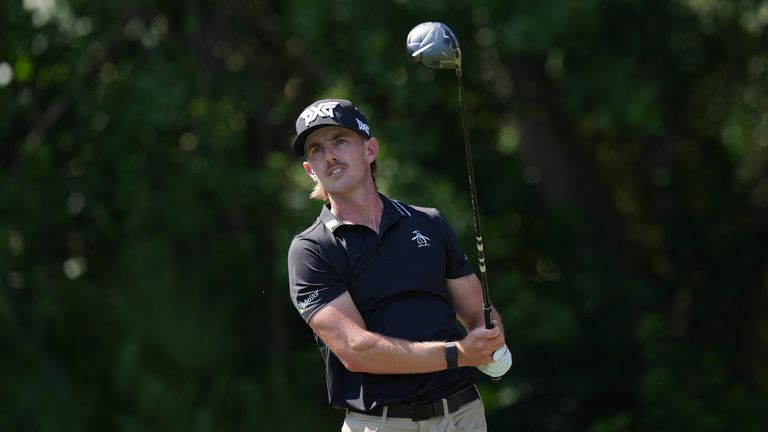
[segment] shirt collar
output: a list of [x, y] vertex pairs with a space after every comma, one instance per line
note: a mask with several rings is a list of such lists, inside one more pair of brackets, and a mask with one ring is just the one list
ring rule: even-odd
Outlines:
[[[379, 193], [381, 199], [383, 204], [383, 209], [382, 220], [380, 224], [380, 232], [384, 231], [391, 225], [395, 223], [399, 219], [411, 216], [410, 210], [398, 201], [390, 199], [383, 194]], [[341, 226], [346, 225], [341, 221], [332, 213], [330, 204], [325, 204], [322, 209], [319, 216], [320, 221], [325, 225], [327, 229], [333, 233]]]

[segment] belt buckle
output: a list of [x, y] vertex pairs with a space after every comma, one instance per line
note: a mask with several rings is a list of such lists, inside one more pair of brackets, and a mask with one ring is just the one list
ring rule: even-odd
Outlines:
[[414, 421], [428, 420], [439, 415], [445, 415], [441, 399], [436, 401], [428, 402], [418, 402], [410, 404], [411, 418]]

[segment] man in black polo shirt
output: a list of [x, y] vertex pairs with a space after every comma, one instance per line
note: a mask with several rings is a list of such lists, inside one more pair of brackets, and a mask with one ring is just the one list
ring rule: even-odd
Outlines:
[[[484, 327], [481, 286], [448, 223], [436, 209], [412, 206], [390, 199], [376, 191], [375, 176], [378, 145], [363, 114], [347, 100], [327, 99], [314, 102], [297, 118], [293, 152], [306, 158], [303, 167], [316, 184], [311, 197], [327, 201], [315, 223], [294, 238], [287, 255], [291, 296], [298, 311], [312, 329], [326, 365], [326, 377], [330, 405], [348, 412], [342, 431], [403, 431], [486, 430], [484, 410], [473, 380], [472, 366], [495, 378], [505, 374], [511, 364], [498, 314], [494, 311], [497, 327], [489, 330]], [[456, 324], [457, 317], [467, 332], [465, 337]]]

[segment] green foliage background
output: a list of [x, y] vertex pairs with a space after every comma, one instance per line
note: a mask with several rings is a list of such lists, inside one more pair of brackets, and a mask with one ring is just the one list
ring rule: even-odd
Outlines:
[[382, 145], [380, 190], [407, 202], [441, 208], [470, 252], [473, 245], [455, 76], [410, 64], [404, 50], [405, 35], [420, 21], [444, 21], [459, 35], [464, 53], [465, 80], [493, 300], [502, 313], [516, 365], [499, 384], [480, 378], [491, 430], [538, 431], [762, 431], [768, 423], [768, 111], [768, 2], [755, 0], [409, 1], [155, 1], [8, 0], [0, 22], [0, 431], [254, 431], [339, 430], [342, 414], [327, 407], [322, 362], [308, 329], [289, 303], [285, 261], [289, 241], [315, 218], [320, 204], [306, 199], [311, 183], [288, 148], [296, 115], [312, 100], [330, 96], [351, 98], [365, 113]]

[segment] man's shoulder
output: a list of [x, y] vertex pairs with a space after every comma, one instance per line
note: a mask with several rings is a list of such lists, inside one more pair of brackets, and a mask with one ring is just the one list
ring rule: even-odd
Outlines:
[[291, 244], [291, 247], [301, 244], [307, 245], [308, 244], [320, 244], [325, 243], [331, 240], [331, 237], [326, 227], [319, 217], [314, 222], [300, 233], [295, 235]]
[[289, 247], [289, 255], [294, 256], [303, 256], [307, 253], [320, 256], [336, 255], [339, 252], [340, 246], [333, 232], [333, 227], [324, 222], [319, 216], [312, 224], [294, 237]]
[[316, 218], [313, 223], [306, 228], [298, 234], [294, 235], [294, 239], [307, 238], [318, 237], [316, 236], [322, 235], [322, 222], [320, 218]]

